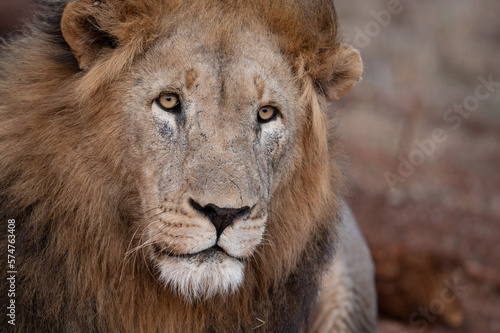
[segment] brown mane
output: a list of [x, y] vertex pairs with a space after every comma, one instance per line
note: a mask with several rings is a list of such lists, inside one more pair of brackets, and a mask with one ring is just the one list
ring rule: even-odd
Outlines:
[[[115, 50], [112, 55], [101, 54], [93, 66], [82, 71], [61, 33], [60, 20], [66, 2], [48, 1], [43, 4], [39, 15], [22, 36], [2, 47], [0, 57], [0, 220], [16, 219], [16, 255], [17, 261], [16, 332], [156, 332], [160, 328], [168, 332], [231, 332], [235, 331], [298, 332], [307, 324], [314, 306], [321, 273], [333, 255], [335, 231], [343, 188], [343, 177], [334, 159], [338, 155], [333, 145], [329, 145], [325, 109], [326, 101], [335, 99], [346, 89], [339, 80], [347, 77], [357, 79], [362, 71], [339, 63], [334, 73], [332, 66], [324, 66], [338, 56], [340, 49], [333, 5], [328, 0], [252, 1], [110, 0], [95, 8], [87, 6], [97, 33], [105, 32], [106, 39], [99, 40]], [[237, 24], [253, 25], [256, 20], [264, 21], [291, 63], [303, 92], [302, 102], [312, 120], [303, 124], [300, 137], [301, 147], [295, 169], [272, 199], [270, 220], [266, 231], [272, 244], [261, 244], [258, 254], [246, 268], [244, 285], [235, 295], [190, 305], [158, 284], [154, 274], [142, 256], [126, 257], [125, 253], [138, 242], [142, 222], [153, 214], [143, 211], [138, 194], [140, 177], [132, 166], [141, 162], [129, 158], [125, 136], [135, 140], [105, 92], [113, 89], [113, 82], [160, 36], [168, 34], [178, 21], [195, 13], [212, 13], [215, 9], [225, 11], [226, 30]], [[0, 297], [6, 298], [6, 283], [1, 283]], [[1, 243], [6, 244], [6, 228], [2, 228]], [[2, 330], [9, 326], [2, 321]]]

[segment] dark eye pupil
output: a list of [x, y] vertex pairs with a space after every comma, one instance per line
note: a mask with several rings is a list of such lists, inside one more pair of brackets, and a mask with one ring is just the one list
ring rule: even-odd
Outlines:
[[258, 121], [262, 123], [265, 123], [271, 121], [276, 118], [277, 112], [279, 112], [275, 109], [277, 108], [266, 106], [259, 108], [258, 117]]

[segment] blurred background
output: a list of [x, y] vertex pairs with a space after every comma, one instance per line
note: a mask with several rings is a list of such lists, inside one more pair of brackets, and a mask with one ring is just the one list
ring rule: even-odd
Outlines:
[[500, 333], [500, 1], [482, 0], [471, 1], [461, 0], [359, 0], [339, 1], [335, 5], [345, 41], [355, 46], [361, 53], [365, 67], [363, 81], [334, 106], [350, 163], [352, 191], [349, 201], [370, 245], [377, 264], [377, 283], [381, 310], [392, 316], [381, 316], [380, 332], [463, 332]]
[[36, 1], [32, 0], [0, 0], [0, 36], [5, 38], [7, 34], [20, 28], [23, 18], [30, 16], [32, 9], [32, 4]]
[[[500, 7], [500, 1], [490, 0], [359, 0], [337, 1], [336, 6], [344, 40], [360, 50], [365, 66], [363, 79], [352, 92], [333, 105], [330, 114], [337, 123], [345, 144], [345, 153], [350, 161], [351, 194], [349, 201], [372, 250], [376, 263], [380, 313], [379, 333], [449, 332], [500, 333]], [[7, 38], [19, 29], [20, 17], [30, 17], [30, 0], [0, 0], [0, 36]]]

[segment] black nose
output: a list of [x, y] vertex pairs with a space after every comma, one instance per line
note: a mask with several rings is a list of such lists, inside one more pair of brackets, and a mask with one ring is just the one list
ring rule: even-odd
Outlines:
[[232, 208], [221, 208], [213, 204], [207, 204], [206, 206], [202, 206], [193, 200], [190, 200], [190, 204], [192, 205], [194, 209], [198, 211], [207, 217], [212, 223], [215, 227], [217, 232], [217, 237], [219, 237], [228, 226], [230, 226], [237, 217], [242, 216], [248, 213], [250, 209], [248, 206], [243, 207], [234, 209]]

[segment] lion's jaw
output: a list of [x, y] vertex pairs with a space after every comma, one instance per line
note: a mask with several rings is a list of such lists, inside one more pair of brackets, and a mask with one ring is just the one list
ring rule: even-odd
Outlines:
[[[150, 167], [142, 181], [144, 210], [149, 211], [144, 217], [146, 225], [145, 238], [140, 240], [149, 250], [149, 259], [158, 272], [159, 279], [164, 285], [190, 302], [232, 293], [243, 283], [247, 262], [263, 252], [261, 245], [274, 243], [265, 233], [271, 197], [293, 168], [298, 123], [302, 109], [297, 101], [299, 97], [290, 68], [277, 47], [267, 39], [249, 32], [241, 32], [242, 36], [227, 37], [224, 45], [226, 52], [220, 50], [221, 40], [214, 40], [214, 33], [205, 38], [199, 37], [204, 33], [201, 28], [197, 32], [180, 30], [149, 51], [136, 68], [128, 84], [130, 96], [144, 96], [137, 104], [130, 103], [125, 106], [139, 127], [135, 129], [138, 133], [147, 133], [145, 141], [140, 144], [143, 153], [142, 157]], [[181, 112], [168, 112], [160, 108], [153, 100], [163, 92], [174, 92], [181, 100], [182, 108]], [[269, 122], [258, 122], [258, 114], [260, 107], [274, 105], [281, 113]], [[223, 215], [233, 212], [215, 224], [212, 209]], [[232, 40], [233, 44], [228, 45], [227, 40]], [[227, 223], [226, 227], [215, 226]]]

